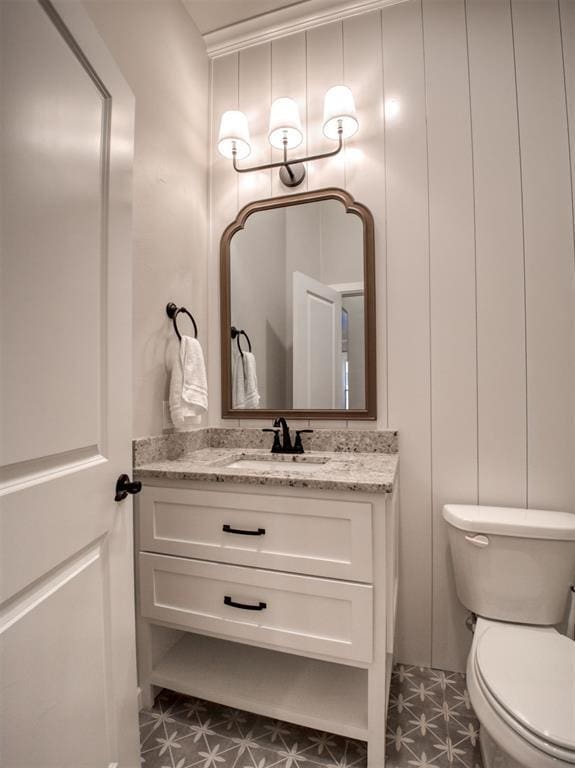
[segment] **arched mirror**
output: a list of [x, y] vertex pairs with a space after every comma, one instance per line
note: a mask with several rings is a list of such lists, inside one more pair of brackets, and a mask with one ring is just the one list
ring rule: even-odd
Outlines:
[[374, 227], [371, 212], [342, 189], [332, 188], [253, 202], [244, 207], [224, 232], [221, 241], [221, 310], [222, 414], [224, 418], [268, 418], [279, 413], [303, 418], [342, 419], [376, 419], [376, 404]]

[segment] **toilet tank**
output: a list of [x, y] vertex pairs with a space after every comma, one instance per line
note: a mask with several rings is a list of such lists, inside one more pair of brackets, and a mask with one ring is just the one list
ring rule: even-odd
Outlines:
[[443, 509], [443, 517], [446, 522], [458, 596], [463, 605], [479, 616], [505, 621], [539, 625], [551, 625], [559, 623], [564, 617], [569, 588], [575, 577], [575, 514], [563, 512], [526, 509], [448, 504]]

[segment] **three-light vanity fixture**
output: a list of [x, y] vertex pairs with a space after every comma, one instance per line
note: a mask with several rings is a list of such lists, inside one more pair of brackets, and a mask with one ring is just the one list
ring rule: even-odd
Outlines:
[[272, 147], [283, 151], [283, 161], [275, 162], [249, 167], [238, 167], [238, 161], [247, 158], [251, 151], [248, 123], [245, 114], [237, 110], [226, 111], [221, 117], [218, 145], [219, 152], [225, 157], [232, 160], [234, 169], [239, 173], [257, 171], [280, 167], [280, 178], [283, 184], [289, 187], [299, 186], [305, 177], [305, 168], [303, 163], [333, 156], [339, 153], [343, 146], [343, 140], [352, 136], [359, 128], [352, 91], [341, 84], [328, 89], [324, 99], [324, 112], [323, 133], [327, 138], [338, 142], [337, 149], [323, 153], [288, 160], [287, 152], [298, 147], [303, 142], [303, 135], [298, 107], [293, 99], [284, 97], [276, 99], [271, 106], [268, 138]]

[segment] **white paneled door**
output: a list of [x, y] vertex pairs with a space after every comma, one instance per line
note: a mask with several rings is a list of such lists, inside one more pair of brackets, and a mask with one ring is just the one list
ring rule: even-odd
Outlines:
[[139, 765], [134, 629], [131, 496], [120, 502], [114, 501], [116, 478], [131, 468], [131, 404], [131, 273], [130, 269], [131, 179], [134, 104], [132, 95], [79, 3], [29, 0], [1, 0], [0, 5], [0, 191], [1, 195], [0, 270], [0, 764], [5, 768], [134, 768]]
[[343, 396], [342, 361], [341, 349], [342, 345], [342, 301], [341, 294], [329, 286], [299, 271], [294, 271], [293, 279], [293, 408], [344, 408]]

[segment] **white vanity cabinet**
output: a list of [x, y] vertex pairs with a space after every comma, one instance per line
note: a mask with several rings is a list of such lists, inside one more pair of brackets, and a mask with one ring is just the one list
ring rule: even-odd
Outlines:
[[397, 592], [397, 495], [284, 487], [156, 479], [145, 484], [137, 503], [138, 663], [143, 705], [150, 706], [155, 687], [167, 688], [264, 715], [368, 741], [368, 768], [382, 768], [385, 760], [385, 723], [393, 654]]

